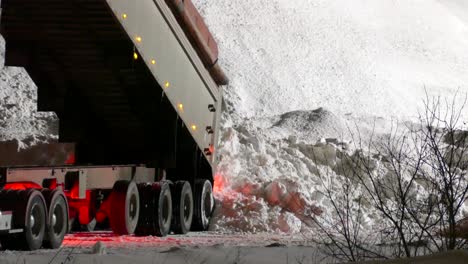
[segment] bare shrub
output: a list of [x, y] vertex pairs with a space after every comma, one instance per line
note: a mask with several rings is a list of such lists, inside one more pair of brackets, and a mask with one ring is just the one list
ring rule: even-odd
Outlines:
[[[430, 99], [426, 97], [424, 110], [420, 115], [418, 124], [395, 125], [388, 135], [376, 137], [364, 142], [359, 134], [355, 135], [355, 151], [351, 153], [343, 152], [331, 170], [319, 170], [322, 191], [329, 202], [328, 215], [321, 217], [315, 217], [315, 222], [327, 254], [341, 260], [358, 261], [365, 259], [405, 257], [417, 256], [437, 252], [463, 248], [467, 245], [468, 232], [460, 222], [464, 216], [463, 210], [467, 207], [468, 183], [468, 128], [461, 118], [465, 104], [457, 108], [454, 102], [443, 101], [439, 98]], [[372, 224], [367, 223], [373, 217]]]

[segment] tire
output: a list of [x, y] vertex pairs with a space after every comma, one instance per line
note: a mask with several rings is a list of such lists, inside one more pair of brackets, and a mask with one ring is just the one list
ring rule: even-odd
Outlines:
[[171, 228], [174, 233], [179, 234], [185, 234], [189, 232], [192, 224], [193, 216], [194, 203], [192, 190], [189, 182], [185, 181], [179, 181], [174, 184], [173, 188], [171, 188], [172, 192], [173, 204], [173, 215]]
[[169, 183], [167, 182], [162, 182], [153, 184], [153, 191], [156, 198], [155, 201], [155, 235], [161, 237], [166, 236], [170, 232], [172, 217], [172, 198]]
[[15, 228], [23, 228], [23, 232], [19, 234], [11, 235], [0, 239], [3, 249], [22, 250], [35, 250], [41, 247], [45, 235], [47, 218], [47, 213], [45, 200], [42, 194], [37, 190], [28, 189], [30, 190], [26, 190], [16, 191], [15, 208], [14, 214], [15, 222], [14, 221]]
[[212, 189], [212, 185], [210, 181], [205, 179], [196, 180], [194, 188], [195, 190], [194, 194], [195, 198], [194, 209], [194, 217], [192, 227], [192, 231], [204, 231], [208, 230], [211, 217], [214, 207], [214, 199]]
[[132, 181], [118, 181], [114, 184], [113, 188], [110, 199], [111, 199], [111, 213], [109, 217], [110, 224], [112, 231], [116, 234], [120, 235], [124, 235], [133, 234], [137, 226], [138, 222], [140, 206], [140, 201], [138, 189], [136, 184]]
[[138, 188], [140, 196], [140, 212], [139, 219], [137, 227], [135, 231], [135, 235], [140, 236], [146, 236], [155, 234], [155, 214], [156, 216], [155, 208], [156, 200], [155, 202], [156, 197], [153, 190], [153, 185], [149, 183], [141, 183], [143, 184], [138, 184]]
[[46, 189], [42, 191], [42, 193], [46, 200], [48, 208], [48, 218], [46, 231], [44, 241], [44, 247], [52, 249], [59, 248], [63, 241], [64, 237], [67, 232], [69, 227], [68, 210], [68, 204], [64, 194], [60, 189], [50, 190]]

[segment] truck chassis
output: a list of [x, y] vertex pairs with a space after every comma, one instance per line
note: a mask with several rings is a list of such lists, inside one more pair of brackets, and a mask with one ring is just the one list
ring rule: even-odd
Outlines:
[[60, 246], [66, 233], [75, 230], [93, 231], [96, 226], [109, 227], [118, 235], [128, 234], [165, 236], [171, 231], [178, 234], [184, 234], [191, 230], [207, 230], [214, 204], [211, 181], [205, 180], [195, 180], [193, 192], [189, 181], [179, 181], [173, 182], [166, 179], [165, 171], [139, 166], [64, 166], [62, 167], [31, 167], [3, 168], [0, 172], [1, 185], [0, 196], [0, 240], [3, 249], [37, 249], [41, 247], [56, 248]]

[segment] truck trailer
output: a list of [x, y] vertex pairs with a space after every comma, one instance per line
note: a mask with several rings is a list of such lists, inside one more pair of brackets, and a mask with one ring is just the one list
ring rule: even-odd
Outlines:
[[[164, 236], [169, 233], [184, 234], [192, 230], [203, 231], [208, 229], [214, 203], [212, 187], [222, 102], [222, 89], [229, 82], [218, 62], [218, 46], [191, 0], [2, 0], [1, 5], [1, 33], [6, 42], [5, 65], [24, 67], [38, 88], [38, 111], [54, 111], [59, 119], [59, 142], [47, 144], [36, 150], [35, 154], [12, 158], [5, 147], [0, 162], [0, 244], [3, 249], [22, 249], [55, 248], [60, 247], [66, 233], [76, 230], [92, 230], [97, 227], [109, 228], [117, 235], [134, 234], [140, 236], [154, 235]], [[37, 153], [48, 153], [39, 162]]]

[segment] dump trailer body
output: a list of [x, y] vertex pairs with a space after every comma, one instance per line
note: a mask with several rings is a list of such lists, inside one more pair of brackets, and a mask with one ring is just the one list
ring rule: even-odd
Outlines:
[[186, 1], [180, 0], [166, 0], [166, 2], [172, 10], [176, 18], [197, 52], [210, 74], [217, 84], [222, 85], [227, 85], [229, 81], [226, 75], [225, 75], [218, 62], [218, 57], [219, 53], [217, 44], [204, 21], [196, 8], [190, 0]]
[[[169, 167], [175, 166], [177, 151], [174, 146], [187, 140], [179, 133], [185, 128], [210, 165], [214, 162], [222, 96], [222, 89], [210, 72], [217, 63], [217, 47], [210, 34], [209, 42], [206, 46], [203, 41], [196, 41], [197, 32], [202, 32], [206, 37], [206, 26], [201, 28], [189, 19], [177, 21], [178, 13], [173, 13], [164, 0], [111, 1], [101, 0], [2, 0], [2, 34], [6, 41], [6, 66], [24, 66], [38, 87], [38, 110], [56, 112], [60, 120], [60, 141], [76, 143], [77, 163], [125, 164], [138, 163]], [[199, 55], [210, 53], [211, 63], [204, 63]]]
[[[177, 111], [200, 148], [204, 150], [204, 155], [209, 154], [208, 160], [212, 160], [213, 154], [210, 154], [210, 146], [214, 146], [215, 142], [214, 132], [218, 126], [218, 121], [216, 113], [220, 113], [220, 91], [217, 85], [207, 70], [170, 10], [163, 0], [116, 1], [106, 0], [116, 17], [120, 15], [120, 21], [128, 35], [133, 37], [132, 39], [140, 54], [147, 64], [154, 75], [173, 106]], [[212, 128], [213, 133], [209, 133], [208, 128]]]
[[[117, 1], [113, 0], [2, 0], [1, 32], [6, 41], [5, 65], [24, 67], [38, 87], [38, 110], [55, 112], [59, 118], [59, 142], [34, 147], [15, 156], [10, 142], [0, 152], [0, 242], [2, 249], [36, 249], [44, 246], [55, 249], [60, 246], [66, 233], [74, 228], [92, 230], [96, 224], [109, 227], [117, 234], [131, 234], [164, 236], [171, 231], [180, 234], [193, 230], [207, 230], [214, 205], [212, 187], [222, 102], [222, 86], [228, 81], [217, 60], [218, 47], [198, 12], [190, 1], [154, 0]], [[38, 153], [48, 154], [39, 158]]]

